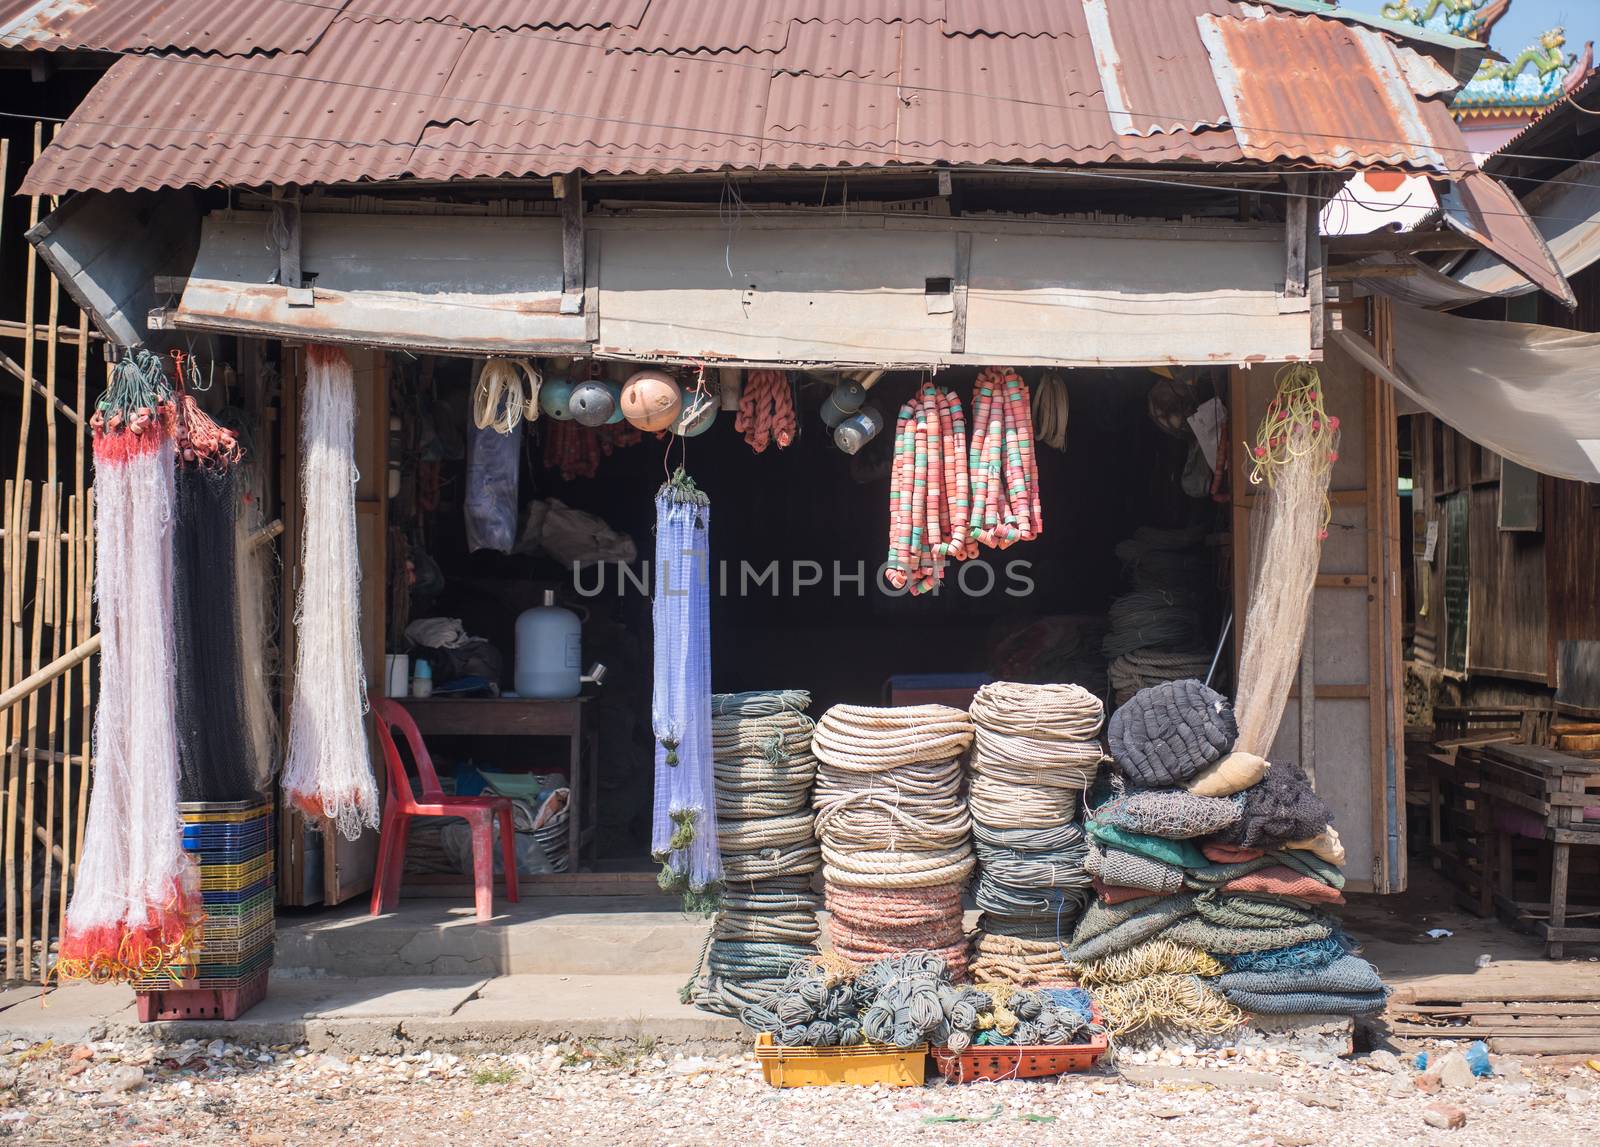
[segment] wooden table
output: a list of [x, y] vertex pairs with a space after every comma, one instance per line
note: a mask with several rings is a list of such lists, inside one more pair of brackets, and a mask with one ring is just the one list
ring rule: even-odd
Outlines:
[[457, 697], [399, 698], [424, 736], [545, 736], [566, 738], [569, 742], [568, 771], [569, 795], [568, 872], [578, 874], [581, 847], [594, 841], [597, 801], [595, 743], [586, 725], [587, 696], [548, 700], [520, 698], [462, 698]]

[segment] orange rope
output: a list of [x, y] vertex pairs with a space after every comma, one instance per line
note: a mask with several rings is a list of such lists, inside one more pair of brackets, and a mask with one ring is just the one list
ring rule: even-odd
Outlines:
[[764, 452], [770, 441], [775, 440], [781, 450], [791, 445], [797, 432], [797, 424], [791, 387], [786, 372], [773, 370], [756, 370], [749, 373], [741, 398], [735, 426], [756, 453]]

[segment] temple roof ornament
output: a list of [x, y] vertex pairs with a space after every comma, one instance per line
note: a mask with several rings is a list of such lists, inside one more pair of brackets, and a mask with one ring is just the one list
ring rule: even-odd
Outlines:
[[1431, 31], [1447, 33], [1487, 42], [1492, 29], [1510, 8], [1512, 0], [1393, 0], [1383, 5], [1382, 14], [1387, 19], [1408, 22]]

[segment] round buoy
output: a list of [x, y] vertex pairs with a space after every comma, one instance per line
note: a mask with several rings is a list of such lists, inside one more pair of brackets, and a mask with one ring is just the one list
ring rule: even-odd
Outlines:
[[607, 422], [617, 411], [616, 398], [606, 383], [598, 380], [590, 380], [579, 383], [572, 388], [569, 404], [573, 420], [586, 427], [597, 427]]
[[614, 425], [625, 421], [625, 413], [622, 407], [621, 399], [622, 387], [620, 382], [606, 381], [605, 385], [612, 397], [613, 403], [612, 413], [606, 420], [606, 425]]
[[573, 416], [571, 401], [574, 388], [570, 380], [559, 378], [552, 378], [544, 381], [540, 388], [539, 401], [541, 411], [546, 415], [557, 420], [571, 420]]
[[621, 405], [626, 420], [640, 430], [652, 432], [667, 429], [676, 421], [682, 406], [682, 392], [676, 381], [664, 371], [648, 369], [634, 373], [622, 386]]
[[698, 393], [690, 396], [680, 416], [674, 426], [674, 432], [683, 437], [695, 437], [705, 433], [716, 420], [719, 403], [717, 398], [705, 393]]

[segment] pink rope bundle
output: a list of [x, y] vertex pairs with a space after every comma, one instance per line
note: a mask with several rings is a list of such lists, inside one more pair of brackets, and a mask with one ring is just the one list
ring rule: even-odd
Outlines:
[[928, 951], [943, 958], [954, 980], [965, 979], [968, 957], [959, 884], [899, 889], [878, 889], [849, 887], [828, 883], [826, 893], [831, 947], [839, 956], [863, 964], [913, 951]]
[[971, 536], [978, 543], [1000, 549], [1038, 537], [1043, 528], [1033, 423], [1028, 388], [1015, 370], [991, 366], [979, 374], [974, 393], [972, 438], [968, 453], [972, 489]]
[[967, 441], [965, 418], [958, 395], [926, 381], [919, 392], [903, 405], [898, 415], [892, 476], [888, 566], [884, 577], [892, 587], [919, 595], [933, 590], [943, 576], [944, 559], [962, 560], [976, 555], [977, 545], [969, 538], [970, 482], [966, 461]]

